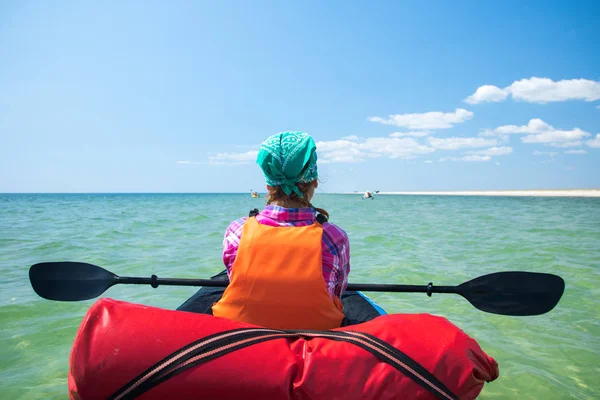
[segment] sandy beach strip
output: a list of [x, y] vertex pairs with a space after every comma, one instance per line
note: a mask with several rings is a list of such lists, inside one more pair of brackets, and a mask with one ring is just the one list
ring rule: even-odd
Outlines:
[[[508, 196], [531, 197], [600, 197], [600, 189], [561, 189], [549, 190], [541, 189], [539, 190], [507, 190], [485, 191], [415, 191], [387, 192], [381, 191], [376, 195], [427, 195], [450, 196]], [[356, 194], [361, 195], [365, 192], [348, 192], [344, 194]]]

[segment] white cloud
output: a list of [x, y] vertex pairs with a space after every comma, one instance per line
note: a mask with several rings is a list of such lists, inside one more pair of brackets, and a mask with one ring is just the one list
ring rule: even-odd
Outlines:
[[316, 143], [317, 148], [317, 152], [319, 156], [324, 153], [332, 152], [342, 150], [349, 148], [355, 147], [359, 139], [350, 139], [347, 138], [333, 141], [320, 141]]
[[496, 86], [490, 85], [485, 85], [478, 88], [474, 94], [466, 98], [465, 101], [470, 104], [477, 104], [485, 102], [499, 102], [505, 100], [509, 93], [506, 91]]
[[426, 145], [421, 144], [412, 138], [369, 138], [364, 142], [359, 144], [362, 151], [366, 151], [374, 155], [384, 155], [393, 158], [412, 158], [419, 154], [427, 154], [435, 151], [435, 149]]
[[585, 137], [590, 136], [590, 134], [578, 128], [576, 128], [570, 131], [564, 131], [558, 130], [543, 132], [538, 134], [525, 136], [521, 138], [522, 142], [527, 143], [542, 143], [563, 142], [567, 142], [576, 141]]
[[361, 162], [368, 158], [377, 158], [381, 157], [410, 159], [422, 154], [427, 154], [435, 151], [434, 148], [421, 144], [413, 138], [377, 137], [371, 138], [350, 140], [322, 141], [316, 143], [319, 160], [324, 163], [341, 162]]
[[478, 155], [465, 155], [467, 156], [459, 157], [446, 157], [440, 158], [441, 163], [442, 162], [449, 161], [458, 161], [477, 162], [483, 162], [490, 161], [491, 157], [490, 156]]
[[463, 153], [464, 155], [460, 157], [446, 157], [440, 158], [440, 162], [449, 161], [455, 161], [478, 162], [483, 162], [490, 161], [494, 156], [507, 155], [512, 153], [512, 148], [507, 146], [505, 147], [494, 147], [484, 150], [470, 151]]
[[429, 135], [431, 133], [428, 131], [412, 131], [410, 132], [395, 132], [390, 134], [389, 136], [392, 137], [424, 137]]
[[582, 141], [572, 141], [574, 142], [555, 143], [550, 143], [547, 145], [554, 147], [561, 148], [578, 147], [584, 144], [583, 143]]
[[548, 78], [542, 78], [532, 77], [528, 79], [521, 79], [502, 89], [496, 86], [490, 85], [485, 85], [478, 88], [474, 94], [465, 99], [466, 103], [475, 104], [486, 102], [497, 102], [505, 100], [509, 95], [515, 100], [520, 100], [535, 103], [543, 103], [573, 100], [577, 100], [594, 101], [600, 99], [600, 82], [584, 79], [577, 79], [554, 81]]
[[498, 143], [496, 139], [488, 139], [480, 137], [471, 138], [473, 137], [466, 138], [460, 137], [442, 138], [430, 137], [429, 142], [431, 146], [437, 149], [446, 150], [455, 150], [463, 148], [474, 148], [481, 147], [494, 146]]
[[472, 118], [474, 114], [468, 110], [457, 108], [454, 113], [430, 112], [418, 114], [401, 114], [389, 115], [387, 119], [379, 117], [369, 117], [368, 120], [372, 122], [376, 122], [384, 124], [405, 127], [418, 130], [437, 129], [443, 129], [450, 128], [455, 124], [462, 123]]
[[525, 79], [514, 82], [510, 87], [511, 94], [514, 99], [537, 103], [553, 102], [571, 100], [579, 100], [592, 101], [600, 99], [600, 82], [583, 79], [579, 79], [563, 80], [555, 82], [547, 78], [535, 78]]
[[535, 150], [532, 154], [535, 156], [541, 156], [546, 155], [551, 157], [555, 157], [558, 153], [559, 152], [553, 152], [541, 151]]
[[217, 153], [216, 155], [208, 157], [208, 164], [213, 165], [238, 165], [249, 164], [255, 161], [257, 156], [258, 152], [257, 150], [250, 151], [241, 153]]
[[512, 147], [506, 146], [502, 147], [493, 147], [489, 149], [485, 150], [473, 151], [468, 152], [468, 154], [475, 154], [480, 155], [495, 156], [506, 155], [511, 154], [513, 150]]
[[[319, 163], [334, 163], [339, 162], [350, 163], [361, 162], [371, 158], [378, 158], [385, 157], [393, 159], [398, 158], [411, 159], [424, 154], [428, 154], [436, 151], [436, 149], [426, 144], [419, 143], [414, 137], [384, 137], [362, 138], [355, 136], [348, 136], [342, 139], [331, 141], [320, 141], [316, 143]], [[256, 159], [258, 151], [254, 150], [240, 153], [234, 153], [224, 152], [209, 156], [207, 161], [177, 161], [178, 164], [201, 164], [234, 166], [253, 163]]]
[[597, 134], [595, 138], [587, 141], [586, 144], [591, 147], [596, 148], [600, 148], [600, 134]]
[[556, 146], [560, 143], [566, 142], [573, 143], [591, 135], [589, 133], [577, 128], [567, 131], [557, 129], [540, 119], [535, 118], [530, 120], [528, 124], [520, 126], [514, 125], [509, 125], [501, 126], [492, 130], [487, 130], [483, 132], [482, 136], [518, 134], [528, 134], [521, 138], [522, 142], [527, 143], [552, 143]]
[[542, 120], [537, 118], [534, 118], [529, 121], [528, 125], [516, 126], [518, 125], [509, 125], [501, 126], [491, 131], [491, 133], [504, 135], [507, 134], [521, 134], [528, 133], [528, 134], [544, 132], [553, 130], [553, 127]]
[[[495, 146], [498, 141], [494, 138], [483, 138], [479, 137], [471, 138], [437, 138], [429, 137], [425, 143], [419, 142], [418, 138], [410, 137], [381, 137], [361, 138], [357, 136], [348, 136], [342, 139], [330, 141], [320, 141], [316, 143], [319, 163], [355, 163], [377, 158], [403, 159], [407, 160], [414, 159], [419, 156], [433, 153], [437, 150], [453, 150]], [[196, 164], [225, 165], [230, 166], [248, 164], [255, 161], [258, 152], [254, 150], [240, 153], [231, 153], [227, 152], [214, 154], [208, 157], [208, 161], [177, 161], [178, 164]], [[512, 147], [492, 147], [485, 150], [466, 152], [460, 157], [454, 159], [462, 161], [488, 161], [492, 157], [512, 153]], [[433, 160], [426, 160], [425, 163], [433, 163]]]
[[367, 155], [362, 152], [357, 148], [352, 147], [336, 149], [327, 152], [323, 151], [319, 152], [319, 162], [326, 163], [333, 163], [337, 162], [352, 163], [365, 161]]
[[330, 141], [329, 142], [321, 141], [316, 143], [319, 163], [343, 162], [349, 163], [365, 161], [363, 160], [368, 156], [360, 150], [357, 145], [359, 138], [355, 136], [351, 136], [340, 140]]
[[491, 160], [491, 156], [485, 155], [469, 155], [462, 157], [461, 160], [466, 161], [487, 161]]
[[573, 155], [587, 154], [587, 151], [585, 150], [569, 150], [564, 152], [566, 153], [564, 154], [575, 154]]

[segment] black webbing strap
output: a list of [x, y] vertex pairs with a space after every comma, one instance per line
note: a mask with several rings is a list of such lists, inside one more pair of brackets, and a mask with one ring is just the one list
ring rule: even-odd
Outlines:
[[194, 342], [174, 352], [149, 368], [125, 385], [109, 398], [115, 400], [132, 399], [142, 394], [170, 378], [193, 367], [246, 347], [269, 340], [285, 338], [322, 338], [347, 342], [358, 346], [376, 356], [379, 360], [387, 363], [395, 368], [440, 399], [459, 399], [447, 387], [428, 371], [414, 360], [399, 350], [375, 336], [360, 332], [342, 331], [289, 331], [260, 328], [241, 328], [211, 335]]

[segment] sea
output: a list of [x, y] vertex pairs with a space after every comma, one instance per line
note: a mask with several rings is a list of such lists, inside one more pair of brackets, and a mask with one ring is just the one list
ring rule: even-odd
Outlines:
[[[478, 341], [481, 347], [499, 363], [500, 378], [484, 386], [480, 399], [599, 399], [600, 391], [600, 198], [498, 197], [470, 196], [378, 195], [372, 200], [362, 200], [362, 194], [344, 195], [317, 193], [312, 203], [329, 211], [331, 220], [348, 233], [351, 249], [351, 283], [380, 283], [456, 285], [485, 274], [502, 271], [525, 271], [555, 273], [566, 281], [565, 294], [555, 309], [540, 316], [516, 317], [491, 314], [478, 310], [459, 295], [404, 293], [367, 293], [371, 298], [390, 313], [431, 313], [448, 319]], [[30, 284], [27, 271], [35, 263], [51, 261], [75, 261], [91, 263], [123, 276], [190, 278], [207, 278], [224, 269], [221, 257], [223, 234], [229, 222], [265, 205], [264, 195], [257, 199], [245, 194], [0, 194], [0, 399], [66, 399], [70, 349], [78, 326], [93, 300], [74, 302], [54, 302], [37, 297]], [[176, 308], [197, 290], [191, 287], [161, 287], [117, 285], [102, 296], [171, 309]]]

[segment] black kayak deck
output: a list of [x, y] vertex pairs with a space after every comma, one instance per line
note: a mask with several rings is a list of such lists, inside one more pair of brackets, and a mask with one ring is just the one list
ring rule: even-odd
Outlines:
[[[370, 301], [365, 295], [360, 292], [354, 291], [345, 291], [341, 299], [343, 304], [345, 317], [342, 326], [353, 325], [369, 321], [381, 315], [385, 314], [385, 311]], [[176, 310], [212, 315], [211, 306], [221, 298], [224, 292], [225, 288], [217, 287], [202, 287]], [[210, 278], [216, 280], [228, 280], [227, 273], [224, 271]]]

